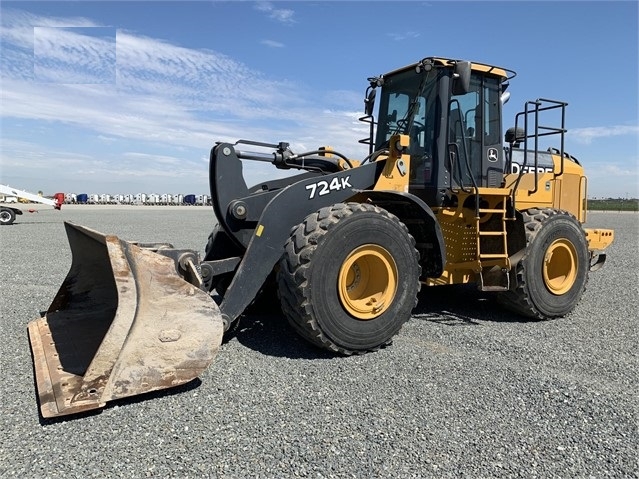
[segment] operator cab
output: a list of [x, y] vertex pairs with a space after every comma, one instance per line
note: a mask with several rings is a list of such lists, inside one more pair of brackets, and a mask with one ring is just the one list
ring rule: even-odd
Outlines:
[[410, 191], [431, 206], [444, 206], [449, 202], [451, 189], [468, 189], [474, 187], [501, 187], [504, 174], [504, 154], [501, 138], [502, 95], [514, 73], [505, 69], [481, 64], [435, 58], [427, 58], [415, 64], [371, 80], [371, 87], [381, 86], [381, 90], [374, 145], [374, 151], [386, 148], [390, 137], [396, 133], [410, 136], [411, 173]]

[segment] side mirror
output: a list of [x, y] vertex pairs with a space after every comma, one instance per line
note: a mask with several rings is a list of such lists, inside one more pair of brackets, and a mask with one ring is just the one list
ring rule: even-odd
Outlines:
[[506, 131], [505, 136], [505, 141], [513, 146], [513, 147], [518, 148], [521, 142], [526, 139], [526, 133], [524, 129], [519, 127], [515, 128], [516, 127], [511, 127]]
[[467, 61], [459, 61], [455, 63], [453, 76], [452, 93], [454, 95], [461, 95], [467, 93], [470, 89], [471, 63]]
[[368, 90], [364, 103], [365, 103], [365, 114], [369, 116], [372, 116], [375, 104], [376, 90], [375, 88], [369, 87]]

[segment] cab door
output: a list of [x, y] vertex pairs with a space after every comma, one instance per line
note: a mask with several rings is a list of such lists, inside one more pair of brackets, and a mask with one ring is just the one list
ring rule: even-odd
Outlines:
[[498, 78], [472, 73], [469, 92], [459, 95], [452, 95], [448, 105], [448, 142], [449, 159], [448, 163], [453, 187], [499, 187], [503, 182], [504, 154], [501, 142], [501, 117], [500, 86]]

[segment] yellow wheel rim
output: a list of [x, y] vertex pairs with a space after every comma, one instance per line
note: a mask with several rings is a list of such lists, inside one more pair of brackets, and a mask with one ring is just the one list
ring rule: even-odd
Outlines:
[[384, 313], [392, 304], [397, 290], [398, 278], [398, 271], [397, 266], [393, 258], [387, 250], [377, 245], [367, 244], [353, 250], [343, 263], [339, 273], [338, 282], [338, 290], [340, 299], [343, 306], [351, 315], [358, 319], [365, 320], [373, 319]]
[[578, 268], [578, 262], [576, 250], [573, 244], [568, 239], [557, 239], [550, 245], [545, 254], [543, 266], [543, 276], [545, 284], [549, 291], [556, 295], [560, 295], [564, 294], [570, 290], [574, 284], [577, 276]]

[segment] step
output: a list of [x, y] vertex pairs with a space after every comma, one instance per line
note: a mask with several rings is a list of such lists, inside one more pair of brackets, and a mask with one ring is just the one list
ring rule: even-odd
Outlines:
[[[493, 292], [506, 291], [510, 289], [510, 277], [508, 272], [502, 272], [502, 274], [499, 274], [497, 278], [493, 275], [489, 274], [487, 278], [480, 272], [479, 277], [478, 289], [482, 291]], [[488, 278], [493, 279], [497, 279], [500, 284], [486, 284], [485, 281]]]
[[478, 209], [479, 213], [504, 213], [505, 215], [505, 209], [495, 209], [483, 208]]
[[508, 291], [510, 289], [509, 286], [489, 285], [481, 285], [480, 288], [481, 291], [492, 292]]
[[508, 254], [488, 254], [480, 253], [479, 256], [480, 259], [490, 259], [507, 258], [509, 257]]

